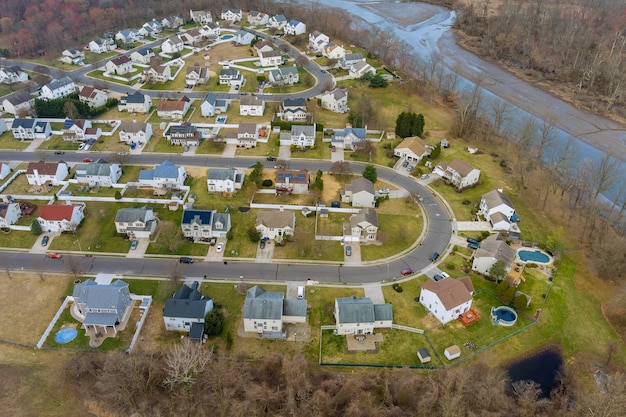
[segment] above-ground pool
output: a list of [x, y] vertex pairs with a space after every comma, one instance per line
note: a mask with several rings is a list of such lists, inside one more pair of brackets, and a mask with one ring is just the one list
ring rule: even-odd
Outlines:
[[501, 306], [496, 308], [492, 307], [491, 312], [493, 323], [499, 325], [507, 327], [513, 326], [516, 322], [518, 317], [516, 312], [512, 308], [505, 306]]
[[532, 262], [542, 264], [550, 264], [551, 260], [550, 256], [544, 252], [540, 250], [536, 250], [520, 249], [518, 252], [518, 256], [522, 262]]
[[65, 344], [70, 342], [75, 339], [78, 333], [77, 330], [71, 327], [67, 327], [62, 329], [55, 334], [55, 341], [60, 344]]

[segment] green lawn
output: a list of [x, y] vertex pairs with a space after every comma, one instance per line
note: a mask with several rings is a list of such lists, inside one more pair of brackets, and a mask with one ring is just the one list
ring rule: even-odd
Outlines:
[[21, 150], [25, 149], [30, 145], [31, 141], [23, 141], [17, 140], [13, 137], [13, 133], [9, 130], [0, 135], [0, 149], [13, 150]]
[[[8, 233], [0, 232], [0, 247], [9, 248], [31, 248], [35, 244], [37, 237], [33, 235], [30, 231], [20, 231], [12, 230]], [[32, 223], [34, 216], [28, 216], [28, 226]]]

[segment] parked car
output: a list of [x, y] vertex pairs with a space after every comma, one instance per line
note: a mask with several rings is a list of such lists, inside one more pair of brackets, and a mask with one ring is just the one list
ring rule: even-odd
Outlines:
[[121, 156], [125, 156], [129, 154], [128, 152], [118, 152], [118, 155]]
[[433, 278], [435, 282], [436, 281], [437, 282], [445, 278], [443, 276], [439, 274], [435, 274]]
[[185, 263], [190, 264], [194, 263], [194, 262], [193, 258], [189, 257], [180, 257], [179, 259], [179, 263]]
[[41, 243], [42, 246], [46, 246], [48, 244], [49, 240], [49, 236], [47, 235], [43, 237]]
[[446, 278], [450, 278], [450, 275], [445, 272], [441, 272], [441, 274], [440, 274], [444, 279]]
[[133, 240], [131, 243], [130, 249], [133, 250], [135, 250], [138, 246], [138, 242], [137, 240]]
[[472, 249], [476, 250], [474, 249], [479, 249], [481, 245], [473, 243], [469, 243], [468, 246], [468, 248]]
[[333, 200], [332, 202], [331, 200], [331, 207], [334, 208], [340, 208], [341, 206], [341, 202], [337, 200]]
[[88, 163], [94, 162], [93, 161], [93, 159], [89, 158], [85, 158], [84, 157], [83, 162]]
[[277, 158], [272, 156], [269, 156], [265, 159], [268, 161], [276, 161], [277, 159]]
[[62, 258], [62, 254], [60, 254], [56, 252], [50, 252], [46, 255], [50, 258], [54, 259], [58, 259]]
[[471, 243], [474, 244], [479, 245], [480, 243], [477, 239], [469, 237], [466, 239], [467, 243]]
[[55, 151], [54, 154], [57, 155], [62, 155], [66, 153], [63, 151]]
[[407, 167], [407, 171], [410, 172], [412, 172], [414, 168], [415, 167], [411, 165]]
[[417, 197], [420, 202], [423, 202], [424, 198], [420, 195], [418, 193]]
[[426, 179], [429, 178], [429, 174], [422, 174], [420, 178], [422, 179]]
[[225, 244], [222, 242], [221, 242], [217, 245], [216, 250], [216, 252], [219, 253], [223, 251]]
[[414, 271], [410, 268], [406, 268], [401, 270], [401, 275], [405, 276], [408, 275], [412, 274]]
[[266, 242], [263, 238], [260, 242], [260, 249], [264, 249], [266, 245]]
[[216, 237], [212, 237], [209, 242], [211, 246], [215, 246], [217, 242], [217, 238]]
[[433, 262], [437, 260], [440, 255], [438, 252], [435, 252], [431, 255], [430, 260], [432, 262]]
[[349, 245], [345, 247], [345, 252], [346, 256], [351, 256], [352, 254], [352, 249], [350, 245]]
[[409, 166], [409, 162], [408, 161], [404, 161], [402, 164], [402, 167], [405, 168]]
[[85, 148], [86, 144], [87, 143], [81, 143], [78, 148], [78, 150], [83, 150]]
[[387, 194], [391, 193], [389, 192], [391, 191], [387, 188], [383, 188], [378, 190], [378, 193], [382, 195]]
[[332, 153], [333, 152], [336, 152], [337, 149], [336, 146], [333, 145], [331, 148]]

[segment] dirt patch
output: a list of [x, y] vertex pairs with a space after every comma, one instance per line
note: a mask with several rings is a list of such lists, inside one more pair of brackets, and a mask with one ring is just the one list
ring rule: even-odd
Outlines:
[[321, 199], [322, 200], [328, 203], [333, 200], [338, 200], [340, 195], [340, 191], [343, 185], [337, 181], [334, 176], [327, 174], [323, 174], [322, 178], [324, 186], [322, 194]]

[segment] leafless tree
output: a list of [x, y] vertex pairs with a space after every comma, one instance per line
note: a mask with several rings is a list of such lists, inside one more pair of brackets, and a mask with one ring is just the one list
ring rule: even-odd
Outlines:
[[168, 274], [170, 279], [175, 287], [178, 287], [178, 285], [183, 276], [180, 265], [180, 262], [177, 260], [172, 260], [169, 265]]
[[175, 345], [165, 356], [165, 371], [166, 375], [164, 383], [168, 386], [171, 392], [178, 387], [184, 387], [186, 391], [195, 383], [197, 378], [205, 369], [211, 361], [213, 354], [212, 349], [207, 349], [203, 344], [194, 342], [187, 338], [181, 343]]
[[81, 261], [81, 257], [75, 256], [66, 256], [62, 259], [69, 273], [73, 275], [77, 280], [82, 273]]
[[352, 170], [349, 162], [345, 161], [337, 161], [332, 164], [332, 165], [329, 172], [333, 175], [352, 175]]

